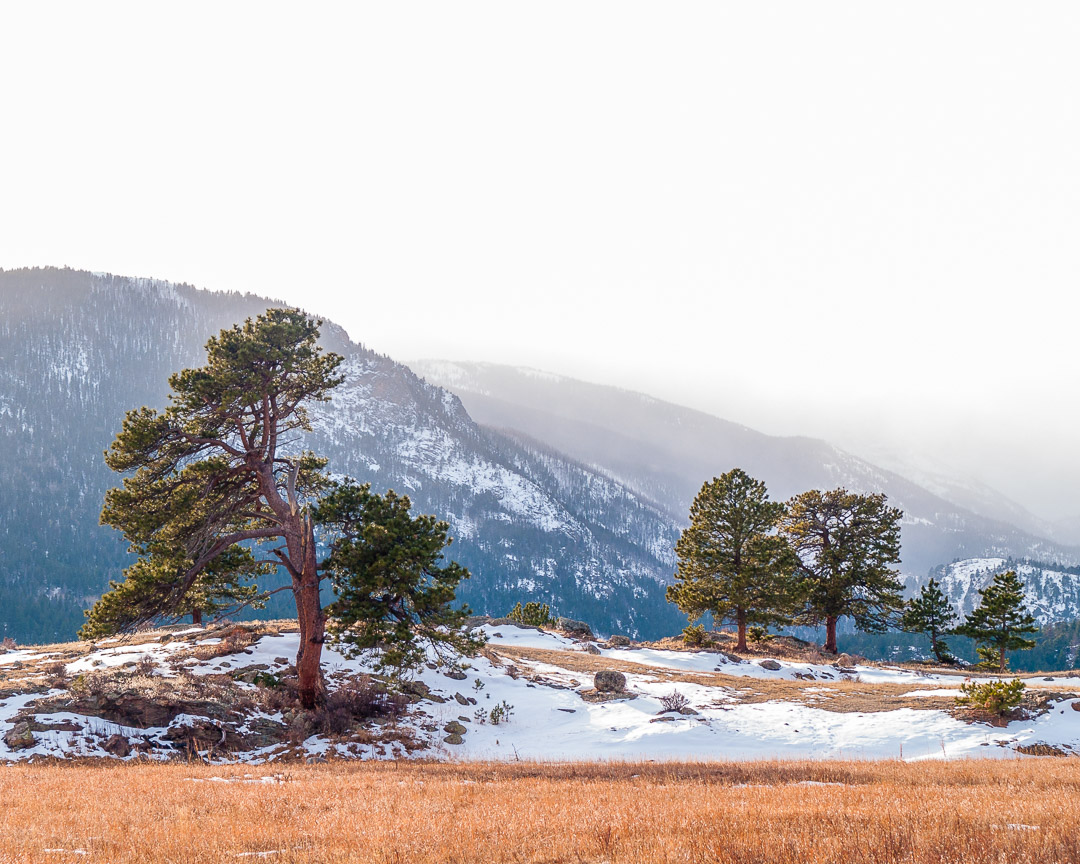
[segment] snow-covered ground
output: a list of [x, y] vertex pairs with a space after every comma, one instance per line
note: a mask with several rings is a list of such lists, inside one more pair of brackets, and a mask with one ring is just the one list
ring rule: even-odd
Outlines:
[[[904, 708], [869, 711], [832, 711], [788, 699], [741, 702], [733, 687], [716, 685], [714, 673], [745, 679], [747, 689], [773, 681], [796, 682], [808, 696], [842, 678], [865, 685], [906, 685], [905, 698], [952, 696], [962, 678], [879, 666], [857, 667], [854, 674], [841, 675], [834, 667], [779, 660], [780, 669], [768, 670], [754, 662], [738, 662], [716, 653], [642, 649], [604, 649], [590, 661], [621, 660], [637, 664], [639, 670], [627, 674], [627, 687], [635, 699], [591, 703], [581, 696], [592, 687], [592, 674], [571, 670], [573, 656], [542, 655], [544, 663], [504, 654], [501, 666], [481, 656], [464, 661], [465, 680], [453, 680], [441, 669], [424, 668], [417, 678], [447, 702], [419, 701], [399, 723], [413, 727], [426, 746], [410, 755], [451, 759], [630, 760], [701, 760], [775, 758], [902, 758], [907, 760], [1018, 756], [1016, 746], [1044, 744], [1080, 753], [1080, 714], [1071, 698], [1058, 701], [1040, 716], [1001, 727], [965, 722], [943, 710]], [[54, 713], [34, 716], [40, 724], [60, 724], [64, 729], [35, 731], [36, 745], [16, 752], [0, 741], [0, 761], [46, 756], [105, 756], [101, 741], [113, 735], [149, 738], [164, 743], [169, 727], [134, 729], [92, 717]], [[186, 640], [136, 645], [109, 645], [67, 664], [69, 674], [139, 662], [163, 677], [179, 674], [169, 658], [180, 648], [215, 643], [192, 633]], [[253, 665], [282, 670], [296, 657], [297, 634], [264, 636], [244, 651], [203, 661], [188, 657], [181, 668], [192, 674], [233, 673]], [[511, 626], [483, 627], [496, 658], [501, 648], [582, 653], [582, 645], [559, 635]], [[23, 694], [0, 699], [0, 739], [13, 727], [15, 715], [49, 694]], [[329, 681], [366, 670], [364, 664], [328, 648], [323, 658]], [[303, 743], [309, 754], [376, 756], [374, 749], [359, 753], [340, 742], [314, 736]], [[660, 698], [677, 689], [697, 714], [662, 713]], [[227, 755], [237, 760], [257, 761], [275, 757], [275, 747]], [[16, 651], [0, 656], [3, 666], [44, 658], [42, 654]], [[460, 744], [447, 743], [443, 726], [455, 720], [467, 729]], [[1069, 687], [1075, 678], [1029, 680], [1029, 686]], [[493, 724], [492, 709], [509, 705], [509, 717]], [[206, 719], [180, 714], [169, 726]], [[404, 749], [391, 747], [384, 755], [404, 755]], [[281, 722], [281, 715], [264, 714], [260, 719]], [[684, 680], [661, 680], [674, 671]]]

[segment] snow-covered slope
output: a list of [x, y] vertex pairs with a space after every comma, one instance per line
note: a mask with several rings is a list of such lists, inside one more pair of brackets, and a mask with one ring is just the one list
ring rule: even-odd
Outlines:
[[[195, 708], [175, 714], [181, 705], [146, 725], [121, 724], [94, 714], [65, 709], [66, 687], [0, 697], [0, 761], [44, 757], [171, 758], [186, 746], [211, 761], [263, 761], [290, 756], [359, 758], [402, 757], [485, 759], [651, 759], [850, 758], [919, 760], [1018, 756], [1026, 745], [1048, 745], [1066, 754], [1080, 748], [1080, 702], [1070, 690], [1077, 679], [1042, 676], [1027, 683], [1042, 692], [1041, 709], [1004, 727], [970, 722], [948, 711], [962, 679], [885, 666], [859, 666], [846, 673], [829, 666], [778, 660], [772, 669], [717, 653], [599, 648], [599, 656], [583, 654], [583, 645], [554, 634], [514, 626], [482, 627], [489, 640], [489, 654], [469, 660], [455, 679], [439, 668], [425, 668], [418, 678], [426, 695], [390, 728], [380, 724], [332, 735], [316, 734], [289, 742], [286, 727], [298, 728], [292, 711], [257, 708], [298, 647], [296, 634], [268, 634], [243, 651], [219, 652], [222, 640], [191, 631], [164, 642], [105, 645], [73, 661], [46, 650], [0, 654], [0, 671], [19, 664], [32, 671], [38, 663], [65, 667], [68, 676], [104, 669], [116, 670], [113, 688], [153, 686], [153, 679], [184, 691], [228, 679], [239, 708], [214, 716]], [[592, 668], [620, 667], [626, 670], [626, 692], [608, 701], [589, 701], [593, 674], [580, 668], [584, 657]], [[368, 671], [364, 663], [327, 650], [324, 667], [332, 688]], [[854, 711], [829, 702], [852, 694], [878, 694]], [[1, 740], [20, 724], [32, 738], [17, 750]], [[661, 700], [676, 691], [689, 701], [684, 711], [666, 710]], [[251, 684], [245, 671], [253, 668], [268, 677]], [[192, 650], [210, 652], [204, 659], [184, 655]], [[200, 744], [199, 730], [214, 733]]]

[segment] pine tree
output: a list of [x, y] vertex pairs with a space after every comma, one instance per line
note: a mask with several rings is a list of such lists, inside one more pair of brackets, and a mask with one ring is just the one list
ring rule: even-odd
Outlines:
[[890, 566], [899, 562], [901, 510], [886, 505], [886, 496], [881, 493], [863, 495], [838, 489], [827, 492], [812, 490], [798, 495], [787, 504], [787, 512], [780, 525], [781, 532], [798, 554], [807, 596], [807, 607], [800, 619], [810, 624], [826, 623], [825, 651], [837, 653], [836, 624], [841, 616], [851, 616], [857, 628], [866, 632], [885, 632], [892, 616], [903, 607], [898, 572]]
[[1007, 668], [1006, 651], [1026, 650], [1035, 646], [1035, 641], [1025, 638], [1025, 634], [1031, 634], [1038, 631], [1034, 618], [1028, 612], [1024, 604], [1022, 584], [1014, 570], [1001, 574], [997, 574], [990, 585], [980, 591], [980, 605], [967, 616], [965, 621], [955, 632], [973, 639], [979, 644], [977, 650], [983, 661], [982, 665], [1005, 672]]
[[939, 583], [933, 579], [921, 588], [919, 595], [909, 600], [900, 622], [901, 628], [907, 632], [924, 633], [930, 638], [932, 650], [937, 660], [941, 663], [953, 662], [954, 658], [949, 654], [948, 645], [941, 639], [942, 635], [948, 633], [957, 616], [951, 604], [940, 589]]
[[329, 629], [349, 656], [379, 650], [378, 666], [399, 671], [417, 668], [425, 657], [425, 643], [447, 663], [462, 654], [473, 654], [483, 645], [461, 631], [469, 609], [451, 607], [459, 582], [470, 577], [467, 569], [454, 562], [441, 564], [444, 549], [450, 544], [447, 523], [428, 515], [410, 516], [410, 499], [390, 491], [384, 496], [371, 492], [369, 484], [359, 485], [348, 481], [338, 484], [320, 500], [314, 511], [314, 521], [326, 531], [321, 540], [333, 539], [332, 551], [321, 567], [329, 574], [336, 599], [328, 608], [331, 617]]
[[746, 634], [748, 624], [767, 625], [787, 622], [797, 603], [792, 577], [795, 561], [790, 548], [774, 531], [784, 511], [783, 503], [770, 501], [764, 484], [737, 468], [704, 484], [691, 506], [690, 525], [682, 534], [676, 545], [678, 560], [677, 583], [667, 588], [667, 598], [692, 620], [707, 612], [712, 613], [717, 620], [734, 622], [738, 628], [737, 650], [747, 651]]
[[[148, 408], [130, 411], [105, 458], [110, 469], [126, 474], [122, 486], [108, 491], [100, 521], [122, 531], [138, 559], [89, 612], [81, 637], [91, 638], [202, 610], [233, 608], [261, 601], [254, 579], [283, 568], [289, 582], [276, 590], [293, 592], [301, 637], [296, 662], [300, 700], [305, 709], [315, 707], [326, 693], [320, 667], [327, 622], [319, 584], [332, 573], [340, 595], [334, 609], [348, 623], [344, 635], [364, 632], [364, 615], [385, 615], [396, 621], [385, 633], [389, 651], [411, 625], [424, 637], [459, 620], [444, 609], [464, 571], [455, 564], [441, 570], [423, 569], [421, 556], [401, 564], [409, 578], [432, 577], [434, 588], [407, 596], [401, 592], [403, 576], [365, 560], [359, 540], [367, 532], [391, 531], [386, 525], [366, 525], [365, 518], [386, 519], [401, 542], [401, 556], [442, 547], [446, 530], [430, 516], [406, 523], [399, 510], [404, 499], [394, 499], [383, 512], [371, 494], [350, 511], [341, 486], [331, 493], [326, 542], [330, 544], [329, 570], [318, 558], [313, 510], [332, 484], [323, 472], [326, 459], [291, 449], [298, 434], [311, 429], [306, 408], [313, 402], [328, 400], [331, 389], [343, 380], [336, 370], [343, 359], [318, 347], [318, 323], [298, 310], [274, 309], [222, 332], [207, 343], [207, 365], [171, 375], [171, 405], [161, 413]], [[406, 660], [416, 657], [408, 646], [399, 655]], [[407, 543], [410, 526], [417, 536]], [[377, 631], [384, 621], [369, 624]]]

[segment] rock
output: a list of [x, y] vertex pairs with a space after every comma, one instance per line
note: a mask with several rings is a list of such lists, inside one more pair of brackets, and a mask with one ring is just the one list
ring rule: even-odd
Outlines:
[[601, 670], [594, 675], [594, 686], [597, 691], [603, 693], [619, 693], [625, 691], [626, 687], [626, 678], [624, 674], [620, 672], [612, 670]]
[[1071, 703], [1071, 706], [1074, 711], [1076, 711], [1080, 712], [1080, 700], [1078, 700]]
[[10, 750], [16, 751], [33, 747], [37, 743], [32, 731], [31, 723], [24, 721], [15, 724], [11, 729], [6, 732], [3, 738], [4, 742]]
[[839, 668], [850, 668], [855, 666], [855, 662], [851, 655], [842, 652], [837, 658], [833, 665]]
[[489, 624], [492, 626], [510, 626], [528, 630], [540, 631], [540, 627], [533, 625], [528, 625], [507, 617], [490, 619]]
[[455, 692], [454, 698], [459, 704], [464, 705], [470, 705], [468, 698], [464, 696], [459, 692]]
[[416, 680], [403, 682], [398, 686], [401, 692], [407, 695], [412, 695], [424, 697], [428, 695], [430, 688], [422, 681]]
[[453, 745], [460, 745], [464, 743], [464, 740], [461, 734], [451, 734], [446, 737], [443, 740], [445, 743]]
[[129, 756], [131, 752], [131, 746], [129, 740], [125, 736], [118, 734], [114, 734], [108, 738], [102, 746], [105, 751], [110, 754], [117, 757], [122, 758]]
[[627, 691], [609, 692], [604, 692], [593, 689], [579, 692], [579, 694], [584, 701], [592, 703], [600, 703], [612, 701], [629, 701], [637, 698], [638, 694]]
[[608, 644], [613, 647], [630, 647], [632, 641], [629, 637], [622, 635], [612, 635], [608, 640]]
[[589, 625], [584, 622], [561, 617], [556, 620], [556, 628], [577, 639], [593, 639], [593, 634]]
[[449, 678], [453, 680], [466, 680], [467, 676], [465, 672], [460, 670], [451, 670], [444, 673], [445, 677]]
[[289, 660], [284, 657], [275, 657], [273, 660], [274, 664], [279, 665], [289, 665]]
[[779, 671], [782, 667], [780, 663], [773, 659], [764, 659], [757, 662], [760, 667], [770, 671]]
[[588, 642], [585, 646], [586, 653], [593, 655], [600, 655], [601, 653], [600, 649], [592, 642]]
[[1073, 754], [1060, 747], [1044, 743], [1036, 743], [1029, 745], [1021, 745], [1014, 747], [1015, 751], [1026, 755], [1037, 756], [1068, 757], [1072, 756]]
[[679, 709], [678, 713], [682, 715], [699, 715], [700, 712], [694, 709], [689, 706], [685, 706]]
[[444, 731], [452, 735], [462, 735], [468, 730], [463, 724], [456, 720], [451, 720], [443, 728]]

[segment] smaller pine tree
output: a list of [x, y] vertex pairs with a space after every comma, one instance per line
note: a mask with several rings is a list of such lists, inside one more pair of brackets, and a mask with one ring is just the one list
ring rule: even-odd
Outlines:
[[938, 581], [930, 579], [917, 596], [910, 599], [907, 604], [900, 623], [903, 631], [926, 634], [930, 638], [933, 654], [939, 663], [950, 663], [955, 660], [949, 652], [948, 646], [941, 637], [949, 632], [957, 616], [950, 603], [941, 590]]
[[1028, 613], [1023, 600], [1023, 587], [1014, 570], [995, 576], [991, 585], [980, 591], [981, 603], [954, 632], [973, 639], [979, 644], [977, 650], [982, 660], [981, 666], [1003, 672], [1007, 669], [1006, 651], [1028, 650], [1036, 645], [1035, 641], [1024, 637], [1038, 631], [1034, 618]]

